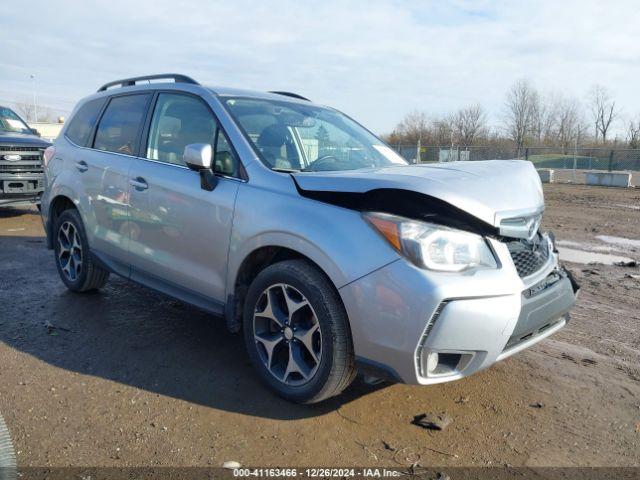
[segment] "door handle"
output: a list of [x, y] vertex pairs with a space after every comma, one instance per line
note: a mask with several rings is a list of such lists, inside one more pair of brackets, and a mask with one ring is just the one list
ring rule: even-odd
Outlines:
[[140, 191], [148, 189], [148, 185], [146, 181], [141, 177], [137, 177], [137, 178], [129, 180], [129, 184], [135, 188], [136, 189]]
[[77, 161], [75, 165], [77, 170], [80, 172], [86, 172], [88, 169], [89, 168], [87, 163], [84, 161]]

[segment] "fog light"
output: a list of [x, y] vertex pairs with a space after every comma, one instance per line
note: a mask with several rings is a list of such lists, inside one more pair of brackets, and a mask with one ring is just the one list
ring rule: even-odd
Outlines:
[[427, 373], [431, 374], [434, 373], [434, 372], [438, 365], [439, 361], [439, 354], [436, 352], [430, 352], [427, 358]]

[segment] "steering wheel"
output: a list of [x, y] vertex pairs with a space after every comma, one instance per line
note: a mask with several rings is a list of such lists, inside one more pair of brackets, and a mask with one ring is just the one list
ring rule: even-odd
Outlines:
[[330, 154], [319, 157], [308, 165], [303, 171], [320, 171], [324, 170], [321, 167], [325, 164], [333, 163], [337, 161], [341, 161], [335, 156]]

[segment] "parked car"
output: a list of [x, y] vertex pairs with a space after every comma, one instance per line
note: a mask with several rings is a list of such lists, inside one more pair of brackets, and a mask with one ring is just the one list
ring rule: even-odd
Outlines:
[[288, 92], [265, 93], [203, 86], [183, 75], [154, 75], [111, 82], [80, 102], [54, 145], [46, 150], [42, 218], [61, 279], [71, 291], [84, 292], [103, 287], [111, 272], [224, 317], [231, 332], [242, 329], [249, 357], [261, 379], [278, 394], [295, 402], [314, 403], [342, 392], [360, 370], [374, 376], [412, 384], [431, 384], [459, 379], [483, 369], [555, 333], [566, 324], [578, 288], [569, 273], [559, 265], [553, 235], [538, 230], [544, 205], [541, 181], [530, 162], [511, 160], [409, 165], [377, 137], [344, 114]]
[[6, 107], [0, 106], [0, 206], [15, 206], [38, 205], [44, 188], [43, 181], [42, 155], [45, 149], [52, 144], [40, 138], [38, 132], [32, 129], [12, 110]]

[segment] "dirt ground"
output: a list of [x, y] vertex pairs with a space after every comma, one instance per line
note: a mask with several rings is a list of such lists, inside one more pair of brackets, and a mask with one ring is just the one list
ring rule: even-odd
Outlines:
[[[58, 278], [51, 252], [45, 249], [40, 218], [34, 210], [0, 210], [0, 410], [13, 436], [19, 466], [216, 466], [231, 459], [250, 466], [399, 466], [412, 464], [450, 466], [522, 465], [533, 466], [640, 466], [640, 276], [638, 267], [569, 264], [583, 286], [571, 323], [555, 336], [472, 377], [452, 383], [427, 387], [398, 385], [366, 386], [359, 380], [340, 397], [320, 405], [308, 407], [289, 404], [270, 394], [260, 385], [247, 360], [241, 337], [226, 333], [221, 320], [113, 276], [104, 291], [80, 296], [67, 292]], [[545, 187], [547, 202], [545, 227], [554, 230], [559, 240], [596, 245], [600, 234], [640, 239], [640, 190], [553, 185]], [[445, 431], [430, 432], [409, 423], [419, 413], [445, 411], [454, 421]], [[640, 260], [640, 248], [622, 246], [624, 255]]]

